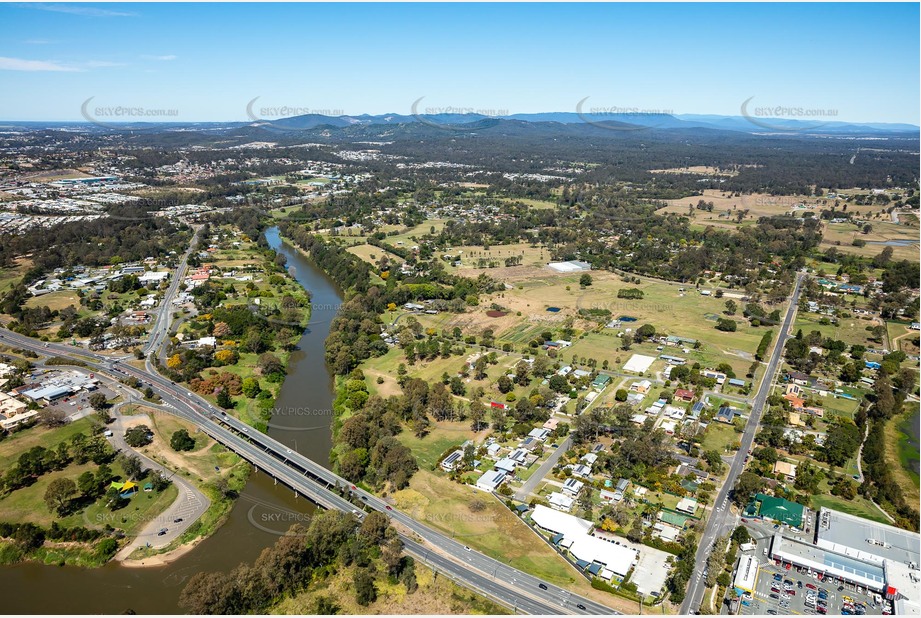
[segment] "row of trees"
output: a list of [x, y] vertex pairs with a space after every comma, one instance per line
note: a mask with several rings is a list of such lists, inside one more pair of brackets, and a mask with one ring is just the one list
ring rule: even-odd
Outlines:
[[[402, 543], [386, 516], [377, 512], [368, 513], [360, 523], [353, 515], [332, 511], [314, 513], [308, 526], [294, 526], [272, 546], [264, 550], [253, 564], [241, 564], [230, 572], [198, 573], [191, 578], [180, 595], [180, 607], [192, 614], [232, 614], [269, 613], [272, 607], [287, 596], [299, 593], [315, 582], [321, 587], [324, 580], [344, 571], [351, 572], [351, 582], [357, 604], [367, 606], [378, 598], [376, 582], [385, 578], [402, 585], [410, 595], [418, 589], [413, 559], [402, 555]], [[336, 600], [324, 595], [316, 596], [314, 611], [319, 614], [336, 614], [340, 608]]]

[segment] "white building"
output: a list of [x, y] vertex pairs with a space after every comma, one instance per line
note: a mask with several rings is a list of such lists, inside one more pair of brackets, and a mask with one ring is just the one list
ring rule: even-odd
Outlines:
[[477, 488], [488, 492], [492, 492], [498, 489], [498, 488], [506, 478], [506, 473], [499, 471], [493, 470], [485, 473], [477, 480], [476, 485]]
[[559, 492], [552, 492], [548, 498], [549, 504], [555, 509], [566, 512], [570, 511], [575, 502], [574, 498]]
[[624, 366], [624, 371], [642, 374], [648, 371], [655, 359], [654, 357], [637, 354], [633, 354], [626, 364]]

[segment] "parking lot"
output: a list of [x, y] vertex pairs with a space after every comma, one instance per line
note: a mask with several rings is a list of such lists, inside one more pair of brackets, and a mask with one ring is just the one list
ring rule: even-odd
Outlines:
[[[94, 392], [83, 390], [57, 401], [52, 407], [61, 409], [71, 422], [94, 413], [94, 411], [89, 403], [89, 398], [95, 391], [104, 394], [109, 401], [116, 398], [119, 394], [101, 382]], [[38, 380], [51, 378], [63, 373], [58, 369], [40, 368], [32, 372], [29, 379]], [[79, 369], [67, 369], [74, 372], [91, 375], [90, 371]]]
[[759, 569], [751, 598], [743, 598], [739, 613], [745, 615], [765, 615], [822, 614], [819, 601], [824, 602], [826, 615], [883, 615], [886, 605], [891, 612], [891, 605], [882, 598], [882, 603], [877, 603], [873, 594], [863, 589], [858, 591], [854, 585], [829, 578], [821, 581], [818, 574], [811, 574], [792, 565], [778, 563], [768, 557], [765, 551], [769, 546], [771, 535], [782, 531], [772, 525], [759, 522], [745, 522], [757, 547], [750, 553], [759, 561]]
[[[852, 614], [881, 615], [883, 611], [883, 604], [876, 603], [872, 593], [868, 594], [865, 590], [858, 592], [855, 587], [829, 578], [824, 581], [819, 580], [817, 575], [799, 571], [794, 567], [788, 569], [771, 561], [769, 565], [762, 564], [757, 577], [754, 593], [751, 599], [743, 602], [740, 613], [745, 615], [766, 614], [821, 614], [819, 601], [824, 601], [827, 615]], [[806, 600], [811, 595], [815, 597], [811, 604]]]

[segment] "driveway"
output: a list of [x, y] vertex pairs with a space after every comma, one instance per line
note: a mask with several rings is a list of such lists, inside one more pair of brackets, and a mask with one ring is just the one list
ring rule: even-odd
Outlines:
[[[168, 508], [148, 522], [132, 541], [117, 554], [116, 559], [124, 560], [138, 547], [149, 546], [155, 548], [163, 548], [184, 533], [210, 506], [210, 500], [199, 490], [183, 478], [129, 446], [124, 440], [124, 432], [129, 426], [129, 421], [133, 418], [147, 418], [146, 414], [133, 417], [118, 415], [108, 427], [114, 434], [109, 440], [114, 448], [124, 453], [137, 455], [145, 467], [161, 473], [175, 484], [179, 492], [177, 498]], [[158, 534], [163, 528], [168, 531], [162, 535]], [[178, 524], [176, 519], [183, 519]]]

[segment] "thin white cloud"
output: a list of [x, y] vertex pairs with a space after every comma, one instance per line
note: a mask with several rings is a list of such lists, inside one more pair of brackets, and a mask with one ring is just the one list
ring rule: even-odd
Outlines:
[[160, 61], [172, 61], [178, 59], [178, 56], [174, 55], [143, 55], [142, 57], [143, 59]]
[[106, 61], [90, 61], [85, 63], [85, 66], [92, 68], [98, 68], [117, 67], [126, 66], [126, 63]]
[[22, 42], [26, 44], [33, 45], [43, 45], [55, 43], [55, 41], [48, 39], [28, 39]]
[[64, 13], [92, 17], [130, 17], [135, 16], [138, 14], [128, 12], [111, 10], [73, 4], [56, 4], [34, 3], [29, 3], [25, 4], [17, 4], [18, 7], [54, 12]]
[[81, 69], [65, 66], [52, 61], [32, 60], [4, 57], [0, 57], [0, 70], [36, 72], [79, 72]]

